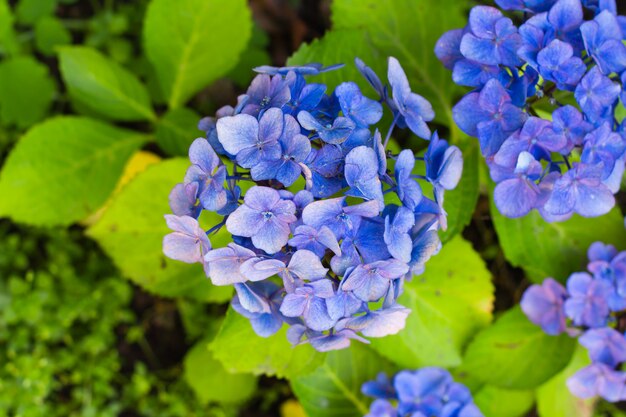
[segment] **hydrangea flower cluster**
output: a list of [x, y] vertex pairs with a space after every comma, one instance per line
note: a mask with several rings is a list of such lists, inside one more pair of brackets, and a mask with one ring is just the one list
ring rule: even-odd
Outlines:
[[497, 183], [494, 193], [495, 205], [507, 217], [521, 217], [535, 209], [548, 221], [566, 220], [574, 213], [587, 217], [599, 216], [608, 212], [615, 204], [614, 194], [618, 191], [625, 165], [626, 140], [623, 105], [626, 100], [626, 17], [617, 15], [615, 0], [495, 0], [502, 9], [513, 12], [510, 19], [495, 7], [477, 6], [471, 10], [467, 27], [445, 33], [436, 44], [435, 53], [452, 74], [455, 83], [475, 89], [459, 101], [453, 110], [454, 121], [464, 132], [479, 139], [481, 150], [489, 166], [492, 179]]
[[[355, 82], [344, 82], [329, 93], [325, 84], [309, 83], [304, 77], [333, 69], [314, 64], [298, 67], [260, 67], [246, 94], [239, 96], [237, 107], [222, 107], [214, 118], [204, 118], [199, 126], [207, 135], [194, 141], [189, 150], [190, 166], [183, 182], [173, 189], [169, 198], [173, 214], [165, 217], [173, 232], [164, 238], [164, 253], [171, 258], [191, 263], [200, 262], [214, 285], [234, 285], [236, 292], [231, 304], [235, 311], [248, 318], [257, 334], [268, 337], [288, 323], [288, 337], [293, 344], [308, 343], [320, 351], [344, 348], [354, 339], [366, 342], [364, 337], [381, 337], [401, 330], [410, 311], [396, 302], [406, 279], [423, 271], [426, 261], [441, 248], [437, 230], [446, 226], [446, 214], [442, 207], [444, 191], [455, 187], [462, 173], [461, 151], [430, 131], [426, 123], [435, 117], [429, 102], [411, 90], [404, 71], [395, 57], [389, 59], [388, 87], [358, 58], [355, 64], [380, 97], [376, 100], [365, 97]], [[416, 156], [411, 149], [395, 154], [386, 148], [395, 127], [406, 128], [430, 143], [422, 156]], [[213, 248], [209, 237], [224, 227], [233, 239], [226, 247]], [[384, 139], [375, 127], [382, 117], [385, 103], [394, 117]], [[205, 231], [197, 221], [202, 211], [215, 212], [222, 220]], [[420, 182], [429, 184], [433, 198], [423, 194]]]
[[588, 249], [588, 272], [578, 272], [571, 275], [568, 279], [566, 288], [552, 278], [546, 279], [542, 285], [533, 285], [525, 293], [521, 302], [522, 309], [531, 321], [540, 326], [547, 334], [554, 335], [566, 332], [573, 336], [580, 336], [578, 342], [588, 350], [592, 364], [580, 370], [568, 380], [567, 385], [572, 393], [581, 398], [589, 398], [599, 396], [613, 402], [626, 400], [626, 372], [616, 370], [619, 364], [626, 362], [626, 344], [624, 316], [626, 309], [626, 251], [619, 252], [612, 246], [597, 242]]
[[427, 367], [414, 371], [404, 370], [396, 374], [391, 380], [383, 373], [379, 374], [376, 380], [367, 382], [362, 387], [362, 392], [366, 395], [377, 399], [371, 405], [369, 414], [365, 417], [391, 417], [395, 416], [428, 417], [484, 417], [474, 402], [470, 390], [462, 384], [455, 382], [447, 370], [435, 367]]

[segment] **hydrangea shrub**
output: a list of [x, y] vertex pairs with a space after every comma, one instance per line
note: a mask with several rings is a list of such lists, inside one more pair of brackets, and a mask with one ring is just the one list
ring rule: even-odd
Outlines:
[[[308, 82], [306, 77], [333, 69], [314, 64], [298, 67], [260, 67], [246, 94], [239, 97], [237, 106], [220, 108], [215, 118], [206, 118], [199, 122], [207, 137], [196, 139], [189, 149], [190, 166], [183, 181], [173, 189], [169, 199], [173, 214], [165, 216], [172, 233], [164, 237], [164, 253], [175, 260], [201, 264], [214, 285], [234, 285], [236, 292], [231, 304], [236, 311], [249, 319], [257, 335], [271, 336], [287, 322], [289, 340], [295, 344], [307, 342], [322, 352], [347, 347], [352, 339], [366, 341], [363, 337], [381, 337], [403, 329], [409, 310], [396, 302], [405, 280], [424, 271], [425, 263], [442, 246], [436, 231], [446, 227], [446, 214], [442, 207], [445, 190], [453, 189], [461, 177], [462, 159], [459, 149], [432, 133], [427, 124], [435, 115], [429, 102], [411, 90], [405, 72], [394, 57], [389, 58], [388, 86], [358, 58], [355, 64], [378, 94], [377, 100], [364, 96], [355, 82], [345, 82], [329, 93], [323, 84]], [[389, 144], [394, 128], [406, 128], [429, 143], [423, 156], [416, 155], [413, 150], [391, 151]], [[223, 227], [233, 236], [227, 247], [213, 248], [209, 237]], [[222, 220], [205, 231], [197, 220], [203, 210], [219, 213]], [[387, 106], [393, 119], [383, 139], [377, 125], [383, 117], [383, 105]], [[420, 182], [431, 184], [432, 196], [424, 195]]]
[[454, 82], [474, 89], [457, 103], [453, 110], [454, 120], [464, 132], [479, 139], [481, 150], [488, 165], [491, 177], [496, 183], [494, 198], [497, 208], [507, 217], [522, 217], [535, 208], [547, 221], [565, 220], [576, 213], [586, 217], [605, 215], [615, 204], [614, 194], [618, 191], [624, 170], [626, 145], [624, 130], [624, 87], [626, 64], [626, 17], [617, 15], [616, 1], [562, 0], [525, 1], [519, 0], [495, 0], [501, 9], [480, 5], [471, 10], [466, 28], [449, 31], [439, 39], [434, 52], [450, 71]]

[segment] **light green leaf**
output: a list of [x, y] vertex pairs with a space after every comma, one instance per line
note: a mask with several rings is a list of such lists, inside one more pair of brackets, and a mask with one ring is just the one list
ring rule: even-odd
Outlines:
[[498, 238], [507, 260], [513, 265], [523, 268], [533, 282], [541, 282], [548, 277], [552, 277], [563, 282], [573, 272], [582, 270], [587, 262], [587, 250], [591, 243], [599, 241], [616, 245], [620, 249], [626, 248], [626, 233], [624, 229], [624, 218], [618, 208], [603, 216], [595, 218], [584, 218], [577, 215], [564, 222], [547, 223], [535, 210], [525, 217], [514, 219], [507, 218], [500, 214], [491, 198], [491, 212]]
[[57, 117], [34, 127], [22, 137], [8, 158], [0, 176], [0, 214], [9, 216], [16, 221], [38, 225], [67, 225], [84, 218], [99, 208], [106, 200], [118, 181], [129, 158], [147, 140], [144, 136], [135, 132], [114, 127], [92, 119], [77, 117]]
[[361, 392], [362, 383], [375, 379], [378, 373], [383, 372], [390, 373], [391, 365], [365, 345], [353, 342], [351, 348], [329, 352], [323, 364], [310, 374], [294, 378], [291, 382], [293, 390], [305, 411], [308, 417], [361, 417], [369, 413], [369, 404], [372, 400], [364, 396]]
[[17, 54], [20, 49], [13, 26], [14, 21], [14, 17], [10, 8], [7, 0], [0, 0], [0, 55], [6, 55], [11, 56]]
[[323, 360], [324, 355], [316, 351], [308, 344], [292, 347], [286, 338], [287, 326], [283, 326], [279, 332], [267, 338], [256, 335], [248, 319], [235, 312], [232, 308], [229, 308], [221, 328], [218, 334], [210, 345], [210, 349], [214, 355], [229, 372], [248, 372], [257, 375], [262, 374], [290, 379], [294, 377], [309, 372], [318, 367]]
[[417, 368], [423, 366], [435, 366], [452, 367], [460, 364], [462, 349], [473, 335], [490, 322], [493, 298], [493, 287], [490, 274], [480, 257], [472, 248], [470, 244], [460, 237], [456, 237], [445, 245], [441, 251], [427, 262], [425, 274], [415, 277], [405, 284], [404, 291], [398, 302], [412, 310], [407, 320], [406, 327], [399, 334], [378, 339], [372, 339], [372, 347], [388, 358], [404, 368]]
[[201, 340], [195, 344], [185, 357], [184, 362], [184, 377], [186, 381], [193, 390], [202, 404], [206, 404], [210, 402], [227, 403], [225, 404], [243, 402], [253, 394], [256, 388], [257, 382], [257, 378], [249, 374], [235, 374], [227, 372], [219, 361], [215, 360], [212, 353], [208, 349], [209, 341], [205, 340]]
[[20, 56], [0, 62], [0, 121], [5, 125], [15, 125], [20, 128], [28, 127], [44, 118], [53, 99], [55, 94], [56, 87], [48, 72], [47, 67], [29, 56]]
[[194, 140], [199, 137], [204, 137], [204, 132], [200, 131], [197, 126], [201, 117], [194, 111], [187, 108], [179, 108], [168, 111], [157, 123], [156, 134], [156, 140], [160, 147], [170, 155], [174, 155], [183, 156], [187, 155], [189, 147]]
[[[182, 158], [167, 160], [151, 166], [128, 183], [113, 200], [99, 221], [88, 230], [87, 234], [95, 239], [120, 269], [124, 275], [150, 292], [169, 297], [184, 296], [201, 300], [221, 302], [228, 300], [232, 293], [232, 287], [215, 287], [206, 277], [200, 264], [187, 264], [166, 258], [162, 251], [162, 241], [164, 236], [170, 232], [165, 223], [164, 215], [172, 212], [168, 205], [168, 195], [175, 184], [181, 181], [189, 164], [188, 160]], [[223, 243], [211, 237], [213, 244], [219, 247]], [[206, 213], [207, 217], [211, 217], [214, 213]], [[219, 221], [215, 216], [213, 225]]]
[[65, 27], [61, 21], [54, 17], [42, 17], [35, 25], [35, 43], [38, 50], [45, 55], [54, 55], [56, 47], [69, 44], [71, 43], [71, 34]]
[[15, 10], [17, 21], [22, 24], [27, 25], [32, 25], [36, 23], [38, 19], [47, 16], [53, 15], [57, 5], [57, 0], [19, 0]]
[[244, 0], [231, 0], [227, 2], [218, 0], [152, 0], [148, 8], [144, 24], [144, 48], [157, 73], [163, 93], [168, 99], [169, 108], [175, 108], [181, 106], [192, 96], [218, 78], [228, 73], [235, 66], [241, 52], [245, 49], [251, 33], [252, 27], [250, 12]]
[[499, 387], [513, 389], [527, 389], [534, 388], [542, 384], [559, 372], [568, 364], [576, 345], [576, 340], [564, 334], [557, 336], [550, 336], [544, 333], [542, 329], [529, 321], [518, 306], [503, 314], [493, 325], [485, 329], [474, 338], [467, 349], [462, 367], [464, 371], [485, 383]]
[[155, 116], [151, 106], [149, 96], [146, 88], [132, 73], [92, 48], [80, 46], [62, 47], [59, 53], [61, 73], [72, 99], [79, 107], [114, 120], [130, 121], [137, 120], [154, 120]]
[[485, 385], [474, 396], [474, 401], [485, 417], [519, 417], [526, 416], [533, 406], [535, 399], [533, 390], [511, 390]]
[[580, 345], [577, 345], [575, 352], [566, 368], [537, 389], [537, 405], [539, 416], [544, 417], [592, 417], [595, 401], [591, 399], [585, 400], [575, 397], [569, 390], [566, 385], [566, 380], [579, 370], [591, 363], [587, 350]]

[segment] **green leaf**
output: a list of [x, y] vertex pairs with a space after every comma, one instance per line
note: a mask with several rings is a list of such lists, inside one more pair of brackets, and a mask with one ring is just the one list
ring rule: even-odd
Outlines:
[[8, 158], [0, 176], [0, 214], [9, 216], [17, 221], [37, 225], [67, 225], [87, 217], [103, 204], [113, 190], [122, 173], [127, 160], [147, 140], [144, 136], [132, 131], [118, 128], [92, 119], [77, 117], [56, 117], [34, 127], [21, 138]]
[[406, 327], [399, 334], [378, 339], [372, 339], [372, 347], [388, 358], [404, 368], [416, 368], [424, 366], [435, 366], [452, 367], [460, 364], [462, 349], [472, 336], [490, 322], [493, 298], [493, 287], [490, 274], [480, 257], [472, 248], [470, 244], [460, 237], [456, 237], [445, 245], [441, 251], [427, 262], [425, 274], [415, 277], [405, 284], [404, 291], [398, 302], [412, 310], [407, 320]]
[[13, 26], [14, 21], [14, 17], [7, 1], [8, 0], [0, 0], [0, 54], [9, 56], [16, 55], [20, 49], [19, 41], [18, 43]]
[[542, 329], [529, 321], [518, 306], [503, 314], [493, 325], [485, 329], [476, 336], [467, 349], [462, 368], [466, 372], [485, 383], [504, 388], [515, 389], [527, 389], [534, 388], [545, 382], [563, 369], [568, 363], [574, 351], [577, 341], [565, 334], [558, 336], [550, 336], [544, 333]]
[[[326, 33], [323, 38], [316, 39], [309, 44], [304, 44], [287, 60], [288, 65], [299, 65], [314, 62], [320, 62], [326, 66], [335, 64], [344, 63], [346, 67], [316, 75], [315, 82], [325, 83], [328, 87], [327, 92], [329, 93], [338, 85], [347, 80], [355, 82], [365, 91], [373, 92], [362, 75], [358, 71], [354, 63], [354, 58], [359, 57], [373, 67], [385, 58], [378, 55], [376, 50], [364, 39], [362, 31], [349, 30], [332, 30]], [[379, 64], [377, 68], [384, 68]]]
[[193, 140], [199, 137], [204, 137], [204, 133], [200, 131], [197, 127], [200, 117], [195, 111], [187, 108], [179, 108], [168, 111], [157, 123], [156, 134], [156, 140], [162, 150], [171, 155], [186, 156]]
[[201, 340], [195, 344], [185, 357], [184, 362], [184, 377], [186, 381], [193, 390], [202, 404], [206, 404], [210, 402], [227, 403], [225, 404], [243, 402], [253, 394], [256, 388], [257, 382], [257, 378], [249, 374], [233, 374], [226, 371], [219, 361], [215, 360], [212, 353], [208, 350], [209, 341], [205, 340]]
[[364, 396], [361, 392], [362, 383], [375, 379], [378, 373], [383, 372], [389, 373], [391, 366], [365, 345], [353, 342], [351, 348], [329, 352], [323, 364], [316, 369], [313, 373], [292, 379], [291, 383], [293, 391], [303, 407], [308, 417], [361, 417], [369, 413], [369, 404], [372, 400]]
[[161, 86], [170, 108], [180, 107], [192, 96], [218, 78], [226, 74], [235, 66], [240, 54], [245, 48], [250, 37], [252, 26], [250, 12], [244, 0], [231, 0], [227, 2], [218, 0], [152, 0], [148, 8], [144, 24], [144, 48], [149, 59], [155, 67]]
[[[206, 277], [200, 264], [187, 264], [166, 258], [162, 251], [162, 241], [164, 236], [170, 232], [165, 223], [164, 215], [171, 212], [168, 203], [168, 195], [175, 184], [181, 181], [189, 164], [188, 160], [181, 158], [165, 161], [152, 165], [129, 182], [113, 200], [98, 222], [86, 232], [95, 239], [120, 269], [124, 275], [147, 290], [160, 295], [169, 297], [184, 296], [201, 300], [221, 302], [228, 300], [232, 293], [232, 287], [215, 287]], [[213, 244], [218, 246], [223, 242], [218, 242], [212, 237]], [[214, 217], [212, 224], [217, 223], [218, 218]], [[214, 214], [207, 212], [207, 217]]]
[[540, 417], [592, 417], [595, 401], [592, 399], [584, 400], [576, 397], [570, 392], [566, 385], [566, 380], [579, 370], [591, 363], [587, 350], [580, 345], [577, 345], [575, 352], [566, 368], [537, 389], [537, 408]]
[[510, 390], [487, 385], [480, 389], [474, 396], [474, 401], [485, 417], [519, 417], [526, 416], [528, 412], [532, 409], [535, 399], [533, 390]]
[[[451, 111], [451, 105], [456, 95], [463, 93], [463, 88], [456, 85], [451, 81], [451, 75], [438, 60], [433, 52], [436, 41], [447, 30], [464, 27], [466, 23], [466, 3], [456, 0], [393, 0], [382, 2], [378, 0], [335, 0], [332, 7], [333, 30], [327, 33], [325, 37], [338, 31], [351, 31], [356, 41], [351, 44], [335, 45], [330, 42], [325, 44], [327, 49], [343, 49], [341, 55], [350, 57], [349, 61], [342, 61], [351, 64], [355, 56], [369, 44], [374, 50], [366, 56], [361, 56], [383, 79], [386, 74], [386, 60], [388, 56], [395, 56], [404, 67], [413, 90], [431, 101], [437, 115], [437, 120], [449, 126], [454, 126]], [[325, 54], [333, 52], [321, 51]], [[335, 62], [323, 62], [327, 64]]]
[[479, 197], [479, 168], [480, 156], [478, 144], [475, 140], [471, 140], [467, 139], [458, 144], [463, 154], [463, 172], [459, 183], [455, 189], [445, 192], [444, 208], [448, 215], [448, 229], [442, 233], [441, 237], [444, 244], [462, 231], [470, 222]]
[[20, 56], [0, 62], [0, 121], [5, 125], [15, 125], [19, 128], [28, 127], [44, 118], [54, 97], [56, 88], [54, 83], [49, 75], [47, 67], [29, 56]]
[[227, 77], [240, 87], [245, 88], [249, 85], [254, 76], [257, 75], [253, 70], [254, 67], [265, 65], [271, 65], [271, 58], [268, 52], [268, 48], [269, 40], [268, 36], [258, 25], [254, 25], [250, 41], [246, 49], [241, 55], [240, 60], [237, 66], [232, 69]]
[[308, 344], [292, 347], [286, 338], [287, 326], [283, 326], [279, 332], [267, 338], [256, 335], [248, 319], [237, 313], [230, 307], [218, 334], [210, 345], [210, 349], [214, 355], [229, 372], [248, 372], [257, 375], [262, 374], [290, 379], [296, 376], [310, 372], [318, 367], [323, 360], [324, 355], [316, 351]]
[[156, 116], [152, 109], [147, 89], [133, 74], [118, 64], [110, 60], [99, 52], [92, 48], [79, 46], [61, 48], [59, 53], [60, 61], [60, 69], [65, 83], [69, 91], [72, 100], [82, 108], [114, 120], [130, 121], [139, 120], [154, 120]]
[[573, 272], [581, 270], [587, 262], [587, 250], [590, 244], [596, 241], [613, 244], [622, 249], [626, 248], [626, 234], [624, 230], [624, 218], [617, 207], [606, 215], [595, 218], [584, 218], [577, 215], [564, 222], [547, 223], [535, 210], [525, 217], [514, 219], [507, 218], [500, 214], [491, 198], [491, 212], [498, 238], [507, 260], [513, 265], [524, 269], [532, 281], [541, 282], [548, 277], [552, 277], [563, 282]]
[[25, 25], [34, 25], [40, 18], [53, 15], [57, 5], [57, 0], [19, 0], [15, 10], [17, 19], [18, 22]]
[[71, 43], [71, 34], [65, 27], [62, 22], [54, 17], [44, 17], [39, 19], [35, 25], [35, 43], [38, 50], [45, 55], [53, 55], [57, 46], [67, 45]]

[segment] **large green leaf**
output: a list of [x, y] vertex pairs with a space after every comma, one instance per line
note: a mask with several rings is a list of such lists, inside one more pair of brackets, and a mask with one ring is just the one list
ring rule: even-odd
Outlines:
[[503, 388], [516, 389], [528, 389], [537, 387], [552, 377], [560, 371], [568, 364], [576, 345], [576, 340], [565, 334], [558, 336], [550, 336], [544, 333], [542, 329], [529, 321], [518, 306], [504, 314], [491, 326], [482, 331], [476, 336], [467, 349], [462, 368], [466, 372], [488, 384]]
[[576, 397], [571, 393], [566, 385], [566, 380], [579, 370], [591, 363], [587, 350], [578, 344], [575, 352], [566, 368], [537, 389], [537, 406], [538, 412], [541, 417], [592, 417], [595, 400], [591, 399], [585, 400]]
[[209, 341], [205, 340], [201, 340], [195, 344], [185, 357], [184, 362], [184, 377], [202, 403], [216, 402], [221, 403], [238, 403], [246, 400], [254, 393], [257, 383], [257, 378], [249, 374], [235, 374], [227, 372], [219, 361], [215, 360], [212, 353], [208, 350]]
[[77, 117], [57, 117], [35, 126], [22, 137], [8, 158], [0, 176], [0, 214], [9, 216], [17, 221], [37, 225], [67, 225], [83, 219], [96, 210], [106, 201], [118, 181], [129, 158], [145, 141], [146, 137], [133, 131], [117, 128], [92, 119]]
[[231, 307], [229, 309], [219, 332], [209, 347], [214, 355], [229, 372], [249, 372], [257, 375], [262, 374], [271, 375], [283, 378], [290, 378], [310, 372], [318, 367], [323, 360], [324, 355], [317, 352], [308, 344], [292, 347], [286, 336], [287, 328], [286, 324], [278, 333], [266, 338], [256, 335], [248, 319], [235, 312]]
[[80, 108], [111, 119], [126, 121], [155, 119], [147, 90], [141, 82], [130, 72], [94, 49], [82, 46], [62, 47], [59, 54], [60, 60], [60, 69], [65, 83], [72, 99]]
[[178, 107], [185, 103], [191, 96], [218, 78], [226, 74], [236, 63], [240, 54], [246, 47], [252, 28], [250, 13], [244, 0], [231, 0], [227, 1], [215, 0], [151, 0], [144, 23], [144, 48], [156, 71], [162, 89], [170, 108]]
[[53, 80], [49, 75], [47, 67], [29, 56], [18, 56], [0, 62], [0, 121], [5, 125], [15, 125], [20, 128], [28, 127], [44, 118], [54, 97], [56, 88]]
[[189, 147], [196, 138], [204, 136], [204, 132], [201, 132], [197, 127], [200, 117], [197, 113], [190, 109], [186, 108], [178, 108], [169, 111], [158, 121], [156, 131], [156, 140], [160, 147], [166, 152], [171, 155], [185, 156], [188, 152]]
[[311, 62], [318, 62], [328, 65], [344, 63], [345, 67], [340, 69], [323, 73], [315, 76], [315, 82], [321, 82], [328, 86], [328, 93], [338, 85], [346, 81], [354, 81], [369, 94], [373, 92], [363, 77], [358, 71], [354, 63], [355, 57], [359, 57], [369, 65], [379, 68], [385, 68], [381, 64], [382, 57], [363, 36], [362, 31], [346, 29], [347, 30], [332, 30], [326, 33], [323, 38], [316, 39], [309, 44], [303, 44], [288, 61], [288, 65], [299, 65]]
[[481, 388], [474, 396], [474, 401], [485, 417], [521, 417], [526, 416], [529, 410], [533, 407], [535, 399], [533, 390], [510, 390], [487, 385]]
[[[438, 60], [433, 52], [436, 41], [447, 30], [466, 26], [466, 3], [456, 0], [443, 0], [435, 2], [430, 0], [391, 0], [382, 2], [378, 0], [334, 0], [332, 12], [333, 31], [344, 30], [352, 31], [359, 35], [359, 40], [355, 44], [372, 44], [379, 61], [389, 56], [395, 56], [405, 68], [413, 90], [430, 100], [437, 114], [437, 120], [449, 126], [453, 126], [451, 106], [456, 94], [460, 94], [464, 90], [451, 82], [451, 75]], [[369, 62], [382, 78], [386, 73], [386, 62]], [[353, 51], [354, 44], [343, 47]], [[328, 48], [340, 48], [329, 43]], [[349, 50], [342, 53], [348, 56]]]
[[361, 387], [363, 383], [375, 379], [378, 373], [390, 371], [391, 365], [366, 346], [355, 342], [350, 348], [328, 353], [323, 364], [316, 369], [313, 373], [295, 378], [291, 382], [293, 390], [306, 412], [308, 417], [361, 417], [368, 414], [370, 399], [361, 394]]
[[549, 276], [564, 282], [571, 273], [583, 269], [587, 261], [586, 253], [590, 244], [596, 241], [614, 244], [622, 249], [626, 248], [626, 233], [624, 229], [624, 218], [617, 207], [606, 215], [595, 218], [584, 218], [576, 215], [567, 221], [548, 223], [535, 211], [524, 217], [515, 219], [507, 218], [500, 214], [492, 200], [491, 205], [491, 212], [497, 234], [507, 260], [515, 266], [523, 268], [534, 282], [541, 282]]
[[424, 366], [437, 366], [452, 367], [460, 364], [463, 347], [475, 333], [490, 322], [493, 298], [493, 287], [490, 274], [480, 257], [472, 248], [470, 244], [458, 236], [445, 245], [439, 254], [429, 260], [424, 274], [415, 277], [405, 284], [404, 291], [398, 302], [412, 310], [407, 320], [406, 327], [399, 334], [372, 340], [372, 347], [402, 367], [413, 368]]
[[[230, 298], [232, 287], [217, 287], [212, 285], [199, 264], [187, 264], [166, 258], [162, 251], [162, 239], [169, 231], [165, 223], [164, 215], [171, 212], [168, 206], [168, 196], [173, 186], [181, 180], [189, 163], [185, 158], [167, 160], [151, 166], [131, 180], [113, 200], [99, 221], [87, 231], [89, 235], [95, 238], [126, 276], [149, 291], [165, 296], [186, 296], [207, 301], [224, 301]], [[219, 246], [222, 242], [212, 239], [214, 244]]]

